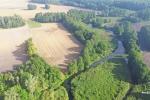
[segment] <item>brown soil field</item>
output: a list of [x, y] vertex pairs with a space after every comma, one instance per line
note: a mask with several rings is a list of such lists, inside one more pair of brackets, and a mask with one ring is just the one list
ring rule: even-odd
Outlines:
[[0, 46], [0, 72], [5, 72], [3, 71], [11, 70], [16, 66], [21, 64], [26, 61], [27, 61], [26, 48], [26, 40], [32, 37], [33, 41], [33, 42], [37, 48], [37, 52], [40, 56], [44, 58], [46, 62], [52, 65], [55, 65], [64, 71], [67, 69], [67, 64], [71, 61], [78, 58], [83, 47], [81, 43], [74, 38], [72, 34], [67, 31], [66, 30], [61, 24], [55, 23], [43, 23], [41, 27], [37, 28], [31, 28], [31, 30], [28, 26], [20, 27], [22, 28], [8, 29], [0, 29], [0, 41], [1, 39]]
[[150, 69], [150, 52], [143, 51], [143, 54], [144, 62]]
[[[27, 60], [26, 49], [25, 42], [32, 34], [33, 42], [34, 42], [40, 56], [44, 58], [49, 64], [56, 65], [60, 65], [58, 66], [62, 68], [60, 69], [67, 69], [67, 64], [74, 59], [78, 58], [78, 57], [83, 46], [68, 32], [66, 30], [61, 24], [51, 23], [49, 24], [42, 24], [42, 27], [38, 28], [29, 29], [27, 26], [19, 28], [11, 29], [0, 29], [0, 41], [1, 39], [0, 46], [0, 72], [11, 70], [17, 65], [21, 64]], [[28, 20], [34, 18], [35, 14], [41, 12], [62, 12], [66, 13], [71, 9], [76, 9], [85, 10], [87, 9], [82, 9], [68, 6], [58, 5], [50, 5], [50, 9], [48, 10], [43, 9], [44, 5], [40, 4], [36, 4], [38, 9], [34, 10], [27, 10], [27, 8], [28, 0], [0, 0], [0, 16], [11, 16], [15, 14], [22, 16], [25, 20]]]
[[0, 46], [0, 72], [7, 71], [7, 70], [11, 70], [17, 65], [21, 64], [27, 60], [26, 50], [25, 43], [25, 42], [30, 36], [28, 29], [28, 27], [26, 26], [23, 27], [14, 29], [8, 29], [2, 30], [1, 28], [0, 33], [0, 41], [1, 39]]
[[67, 64], [74, 59], [78, 58], [78, 56], [79, 56], [83, 46], [67, 31], [66, 30], [61, 24], [55, 23], [49, 23], [47, 24], [42, 24], [42, 27], [38, 28], [34, 28], [30, 30], [32, 34], [33, 43], [34, 43], [37, 48], [37, 51], [40, 56], [44, 58], [47, 63], [54, 65], [59, 65], [57, 66], [63, 70], [66, 70], [67, 68]]
[[5, 8], [9, 9], [7, 8], [12, 9], [25, 9], [27, 6], [28, 0], [0, 0], [0, 9], [7, 9]]

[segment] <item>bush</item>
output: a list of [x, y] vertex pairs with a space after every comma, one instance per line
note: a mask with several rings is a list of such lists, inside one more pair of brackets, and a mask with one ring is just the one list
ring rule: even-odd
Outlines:
[[29, 57], [31, 57], [36, 54], [36, 48], [32, 42], [32, 41], [31, 37], [27, 42], [27, 53]]
[[37, 6], [32, 4], [28, 4], [28, 10], [34, 10], [38, 7]]
[[45, 9], [49, 9], [51, 7], [47, 4], [45, 4]]
[[25, 23], [23, 19], [19, 16], [17, 15], [13, 15], [15, 16], [10, 16], [0, 17], [0, 28], [14, 28], [19, 27], [25, 25]]

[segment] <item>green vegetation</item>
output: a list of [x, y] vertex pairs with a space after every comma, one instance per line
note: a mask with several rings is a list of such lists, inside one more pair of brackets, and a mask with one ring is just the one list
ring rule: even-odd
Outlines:
[[115, 6], [113, 0], [93, 0], [95, 1], [91, 0], [93, 1], [89, 0], [45, 0], [47, 1], [41, 0], [32, 0], [33, 2], [44, 3], [48, 3], [61, 4], [65, 5], [74, 6], [78, 7], [91, 9], [99, 11], [98, 13], [99, 15], [109, 17], [107, 16], [112, 17], [120, 17], [128, 15], [131, 13], [134, 13], [132, 12], [131, 11], [127, 9], [122, 9], [121, 7], [119, 8], [116, 4]]
[[72, 90], [74, 98], [74, 100], [110, 100], [114, 99], [115, 100], [122, 100], [129, 88], [130, 78], [128, 69], [126, 65], [123, 60], [119, 59], [113, 59], [115, 60], [110, 62], [106, 62], [103, 64], [99, 65], [95, 68], [93, 68], [83, 73], [79, 76], [73, 79], [72, 82]]
[[137, 16], [142, 19], [145, 20], [150, 20], [150, 8], [145, 8], [147, 9], [142, 10], [138, 12], [137, 11]]
[[51, 7], [47, 4], [45, 4], [45, 9], [49, 9]]
[[150, 1], [146, 0], [119, 0], [119, 1], [114, 3], [113, 6], [115, 6], [121, 8], [132, 10], [139, 10], [144, 9], [149, 7]]
[[150, 44], [149, 46], [150, 40], [150, 26], [149, 25], [147, 26], [142, 27], [140, 33], [139, 32], [139, 37], [141, 41], [141, 45], [148, 50], [150, 50]]
[[29, 57], [31, 57], [36, 54], [36, 48], [33, 43], [32, 40], [32, 38], [31, 38], [27, 40], [27, 53]]
[[[24, 64], [19, 67], [17, 67], [16, 71], [12, 72], [2, 73], [0, 75], [0, 96], [2, 100], [60, 100], [61, 97], [61, 100], [68, 100], [68, 96], [66, 90], [61, 85], [65, 79], [65, 75], [58, 69], [54, 68], [54, 67], [49, 65], [40, 57], [34, 53], [32, 52], [34, 54], [30, 55], [32, 54], [29, 55], [30, 57], [28, 61]], [[33, 48], [34, 47], [32, 43], [31, 44], [32, 40], [30, 38], [27, 43], [28, 44], [28, 48]], [[29, 50], [31, 49], [27, 49]]]
[[132, 27], [131, 24], [132, 23], [126, 22], [125, 22], [120, 25], [117, 26], [119, 27], [115, 29], [118, 31], [114, 31], [118, 34], [120, 35], [118, 36], [121, 36], [123, 43], [127, 53], [128, 53], [129, 57], [128, 55], [128, 62], [132, 77], [133, 82], [136, 83], [142, 83], [149, 82], [150, 80], [150, 71], [146, 65], [144, 64], [142, 55], [140, 51], [140, 49], [137, 43], [138, 43], [138, 39], [137, 34], [131, 27]]
[[[79, 100], [123, 100], [121, 99], [130, 100], [136, 100], [140, 99], [145, 100], [149, 100], [150, 96], [148, 93], [150, 90], [150, 84], [148, 83], [150, 80], [150, 71], [147, 66], [144, 62], [141, 51], [139, 45], [138, 35], [132, 28], [132, 23], [136, 23], [142, 21], [146, 21], [150, 20], [150, 1], [142, 0], [143, 1], [133, 0], [119, 0], [118, 2], [114, 2], [114, 0], [48, 0], [32, 0], [33, 2], [44, 3], [46, 9], [49, 9], [48, 3], [62, 4], [85, 8], [93, 9], [93, 11], [89, 11], [75, 10], [70, 10], [67, 14], [63, 13], [37, 13], [34, 19], [36, 21], [29, 21], [27, 22], [30, 28], [35, 28], [41, 26], [41, 24], [37, 22], [46, 23], [55, 22], [63, 24], [65, 28], [77, 38], [84, 46], [84, 48], [79, 58], [69, 63], [68, 67], [67, 76], [66, 76], [58, 69], [52, 66], [47, 64], [43, 59], [36, 54], [36, 49], [33, 44], [31, 38], [27, 42], [27, 53], [29, 57], [29, 61], [19, 67], [13, 72], [9, 72], [0, 74], [0, 99], [13, 100], [66, 100], [70, 99]], [[123, 58], [114, 58], [109, 60], [110, 55], [116, 47], [115, 42], [107, 33], [104, 28], [113, 30], [117, 37], [117, 38], [121, 40], [125, 48], [126, 52], [128, 56], [128, 60]], [[16, 15], [12, 17], [0, 17], [0, 28], [9, 28], [22, 26], [26, 23], [18, 16]], [[150, 26], [146, 26], [141, 29], [139, 34], [144, 40], [144, 45], [150, 48], [148, 43], [150, 42]], [[104, 61], [96, 66], [91, 66], [96, 62], [104, 59]], [[32, 10], [37, 8], [33, 5], [28, 5], [28, 8]], [[117, 24], [113, 27], [110, 27], [115, 24]], [[115, 38], [115, 35], [111, 36]], [[98, 11], [94, 11], [95, 10], [100, 10]]]
[[[102, 31], [91, 28], [82, 22], [79, 21], [72, 18], [68, 16], [63, 21], [64, 26], [72, 33], [73, 33], [76, 38], [84, 44], [85, 44], [85, 48], [84, 49], [81, 58], [76, 61], [75, 61], [69, 65], [69, 74], [75, 73], [79, 71], [79, 70], [83, 70], [89, 67], [90, 64], [98, 59], [102, 58], [106, 56], [112, 52], [113, 48], [111, 42], [111, 41], [112, 40], [108, 39], [108, 35], [107, 37], [105, 33], [105, 36], [104, 36], [101, 34], [105, 32], [103, 31]], [[79, 65], [84, 65], [82, 66]]]
[[[61, 22], [76, 38], [85, 45], [85, 47], [82, 54], [78, 60], [76, 60], [69, 64], [69, 66], [68, 71], [70, 75], [71, 75], [78, 72], [79, 71], [83, 70], [89, 67], [90, 64], [95, 61], [106, 56], [111, 53], [114, 48], [111, 42], [111, 40], [112, 39], [108, 38], [107, 34], [103, 35], [103, 33], [106, 33], [102, 30], [96, 29], [94, 29], [85, 24], [84, 19], [87, 18], [87, 21], [91, 19], [87, 17], [93, 16], [93, 14], [88, 12], [86, 12], [86, 15], [83, 15], [83, 12], [73, 11], [69, 11], [67, 15], [59, 13], [46, 13], [44, 14], [40, 13], [36, 14], [35, 19], [36, 21], [43, 22]], [[47, 19], [47, 20], [45, 19], [46, 17]], [[75, 15], [77, 16], [74, 16]]]
[[149, 100], [150, 96], [150, 84], [148, 83], [144, 84], [138, 85], [133, 86], [130, 92], [130, 93], [126, 98], [126, 100]]
[[30, 28], [36, 28], [41, 27], [41, 24], [37, 22], [29, 20], [28, 19], [27, 23]]
[[35, 10], [37, 7], [38, 6], [31, 4], [26, 5], [28, 6], [28, 10]]
[[10, 16], [0, 17], [0, 28], [14, 28], [24, 26], [25, 24], [24, 20], [19, 16], [17, 15], [13, 15], [15, 16]]
[[64, 13], [43, 13], [45, 14], [41, 13], [37, 13], [35, 17], [35, 21], [41, 22], [44, 23], [54, 22], [58, 22], [62, 21], [63, 16], [64, 18]]
[[102, 28], [103, 24], [108, 22], [108, 21], [106, 18], [105, 20], [101, 17], [98, 15], [97, 15], [93, 12], [89, 11], [75, 10], [68, 10], [70, 11], [66, 14], [70, 17], [71, 17], [76, 20], [81, 21], [87, 24], [92, 26], [93, 27], [98, 28]]
[[43, 95], [42, 95], [40, 100], [69, 100], [68, 97], [67, 93], [65, 88], [61, 86], [61, 88], [60, 86], [57, 90], [53, 91], [44, 91]]
[[60, 2], [60, 0], [30, 0], [33, 2], [41, 3], [45, 4], [48, 3], [59, 4]]

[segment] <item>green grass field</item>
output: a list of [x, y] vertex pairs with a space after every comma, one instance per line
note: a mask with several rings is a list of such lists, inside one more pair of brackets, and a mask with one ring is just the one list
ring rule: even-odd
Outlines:
[[41, 24], [38, 22], [33, 21], [29, 20], [28, 19], [27, 23], [30, 28], [34, 28], [41, 27]]

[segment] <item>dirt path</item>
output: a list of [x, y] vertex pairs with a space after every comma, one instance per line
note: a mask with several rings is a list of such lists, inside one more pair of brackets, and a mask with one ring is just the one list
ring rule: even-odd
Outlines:
[[33, 41], [36, 47], [37, 47], [38, 53], [41, 56], [50, 64], [54, 65], [58, 65], [59, 68], [66, 70], [67, 69], [66, 65], [74, 59], [78, 58], [83, 47], [80, 42], [79, 42], [67, 31], [66, 30], [61, 24], [53, 23], [49, 23], [47, 24], [42, 24], [42, 27], [38, 28], [31, 29], [31, 30]]

